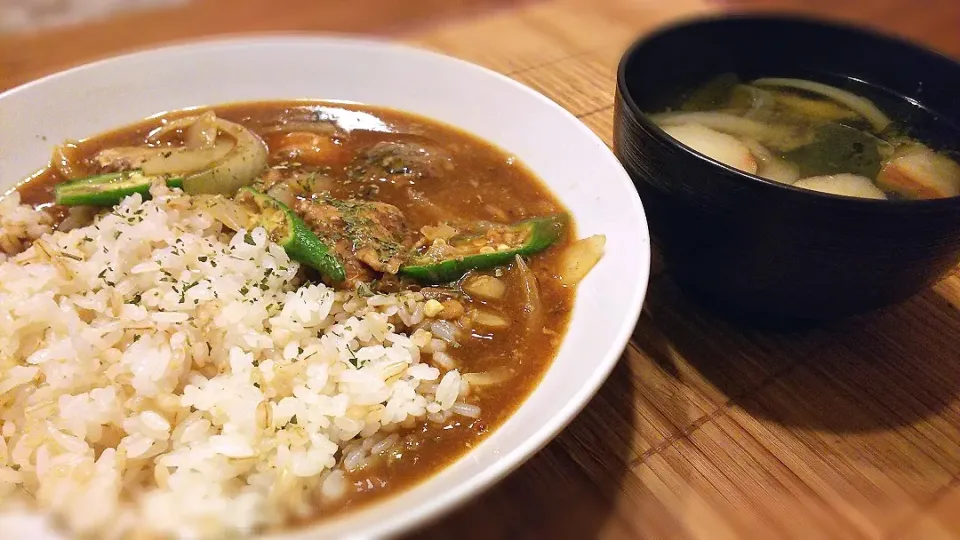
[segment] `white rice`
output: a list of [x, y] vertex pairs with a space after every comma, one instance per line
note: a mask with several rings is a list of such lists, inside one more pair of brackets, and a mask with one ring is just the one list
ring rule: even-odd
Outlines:
[[[190, 197], [158, 187], [149, 202], [135, 195], [88, 226], [52, 233], [50, 217], [20, 204], [16, 193], [0, 201], [0, 260], [0, 510], [0, 537], [11, 537], [3, 516], [15, 511], [54, 516], [67, 532], [107, 539], [141, 535], [204, 538], [242, 535], [315, 514], [317, 498], [342, 498], [352, 486], [346, 473], [385, 455], [402, 440], [396, 430], [422, 420], [446, 421], [454, 411], [473, 417], [480, 411], [459, 401], [467, 386], [443, 349], [450, 336], [437, 340], [425, 329], [410, 333], [408, 326], [424, 322], [423, 297], [415, 292], [366, 298], [298, 280], [298, 266], [259, 229], [229, 236], [213, 219], [193, 207]], [[434, 350], [443, 354], [438, 367], [420, 361]]]

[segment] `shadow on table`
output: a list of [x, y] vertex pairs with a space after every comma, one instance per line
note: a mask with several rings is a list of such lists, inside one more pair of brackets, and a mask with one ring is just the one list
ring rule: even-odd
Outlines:
[[692, 370], [704, 383], [713, 400], [742, 408], [752, 416], [788, 426], [840, 432], [854, 432], [890, 429], [947, 412], [959, 416], [947, 409], [960, 395], [960, 311], [934, 290], [927, 291], [898, 306], [813, 329], [788, 333], [775, 333], [739, 328], [701, 309], [686, 298], [668, 278], [660, 279], [651, 286], [646, 307], [656, 331], [646, 332], [648, 343], [640, 345], [665, 371], [679, 377], [684, 369]]
[[490, 490], [432, 525], [406, 536], [406, 540], [443, 540], [454, 538], [461, 540], [489, 540], [502, 539], [521, 540], [587, 539], [600, 537], [603, 530], [616, 520], [612, 503], [633, 457], [628, 440], [635, 414], [629, 404], [632, 399], [630, 367], [622, 360], [608, 381], [580, 415], [551, 444]]

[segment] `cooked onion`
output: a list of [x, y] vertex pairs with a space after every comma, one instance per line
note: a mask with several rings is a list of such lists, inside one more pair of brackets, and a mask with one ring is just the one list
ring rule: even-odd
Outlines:
[[76, 228], [89, 225], [100, 209], [93, 206], [73, 206], [68, 209], [67, 217], [57, 225], [56, 229], [62, 232], [66, 232]]
[[729, 113], [715, 112], [669, 112], [652, 115], [651, 119], [661, 126], [673, 126], [687, 124], [699, 124], [725, 133], [759, 139], [769, 136], [773, 128], [766, 124]]
[[277, 200], [289, 206], [293, 206], [296, 200], [296, 196], [289, 183], [281, 182], [268, 189], [267, 194]]
[[500, 384], [510, 379], [514, 376], [514, 372], [510, 368], [504, 367], [500, 367], [489, 371], [472, 373], [466, 373], [462, 375], [462, 380], [466, 381], [471, 387], [487, 386]]
[[464, 282], [463, 288], [468, 294], [485, 299], [497, 299], [502, 298], [506, 290], [506, 285], [502, 280], [490, 275], [481, 274], [468, 277]]
[[559, 268], [559, 276], [565, 285], [576, 285], [583, 279], [602, 257], [605, 244], [605, 235], [595, 235], [576, 242], [567, 248], [561, 257]]
[[750, 95], [751, 101], [750, 108], [742, 115], [746, 118], [751, 119], [759, 118], [767, 115], [772, 109], [776, 101], [773, 95], [767, 91], [753, 86], [745, 85], [740, 85], [736, 88], [741, 88]]
[[445, 320], [436, 320], [430, 325], [430, 329], [434, 336], [449, 343], [456, 343], [457, 329], [451, 322]]
[[232, 200], [219, 195], [199, 195], [193, 198], [194, 203], [202, 210], [207, 211], [213, 218], [222, 223], [231, 230], [236, 231], [247, 228], [251, 219], [250, 212], [241, 205]]
[[[96, 156], [101, 165], [122, 169], [140, 168], [145, 175], [152, 176], [164, 175], [183, 178], [184, 190], [191, 194], [202, 193], [232, 195], [240, 188], [250, 183], [267, 165], [267, 148], [261, 139], [251, 131], [240, 125], [206, 114], [200, 116], [173, 121], [162, 129], [174, 129], [170, 126], [182, 127], [190, 122], [187, 135], [190, 142], [183, 147], [116, 147], [103, 150]], [[212, 122], [218, 132], [229, 137], [218, 137], [212, 145], [206, 145], [213, 129], [207, 124]], [[201, 124], [196, 130], [191, 129], [194, 124]], [[159, 131], [150, 136], [159, 137]]]
[[461, 402], [457, 402], [449, 409], [452, 413], [471, 418], [479, 418], [481, 411], [480, 407], [476, 405]]
[[185, 191], [190, 194], [205, 193], [232, 195], [240, 188], [249, 184], [267, 165], [267, 148], [263, 141], [251, 131], [237, 124], [218, 118], [217, 123], [219, 130], [232, 136], [237, 141], [234, 150], [204, 170], [185, 178], [183, 182]]
[[184, 136], [184, 141], [187, 147], [196, 148], [206, 148], [214, 145], [216, 141], [218, 133], [217, 116], [211, 111], [207, 111], [197, 118], [197, 120], [188, 127]]
[[436, 351], [432, 353], [432, 359], [434, 364], [446, 370], [452, 370], [457, 368], [457, 365], [455, 361], [448, 353], [441, 351]]
[[544, 311], [539, 292], [539, 288], [536, 276], [528, 267], [521, 256], [517, 255], [515, 258], [515, 270], [520, 288], [521, 297], [523, 304], [522, 308], [526, 315], [525, 327], [528, 333], [540, 330], [543, 325]]
[[748, 148], [759, 164], [759, 168], [756, 174], [764, 178], [783, 183], [791, 184], [799, 178], [799, 168], [796, 164], [788, 162], [774, 155], [766, 148], [756, 141], [747, 139], [742, 141]]
[[51, 161], [51, 166], [62, 176], [68, 180], [83, 178], [89, 176], [89, 172], [83, 163], [82, 156], [76, 144], [71, 142], [67, 142], [62, 145], [58, 145], [54, 149]]
[[503, 328], [507, 327], [509, 323], [503, 317], [487, 311], [477, 310], [472, 315], [472, 320], [476, 323], [489, 328]]
[[807, 80], [788, 78], [762, 78], [755, 80], [752, 84], [760, 86], [773, 86], [794, 88], [822, 95], [834, 100], [848, 107], [870, 122], [874, 129], [879, 132], [884, 130], [892, 121], [870, 100], [841, 89], [825, 84]]
[[782, 107], [802, 116], [807, 117], [811, 120], [834, 121], [846, 120], [858, 117], [859, 114], [833, 100], [825, 99], [820, 96], [813, 98], [804, 97], [790, 91], [778, 91], [775, 96], [777, 103]]
[[219, 139], [213, 147], [194, 149], [185, 146], [172, 148], [168, 147], [155, 148], [139, 147], [121, 147], [104, 150], [100, 155], [106, 159], [108, 155], [118, 160], [127, 159], [131, 164], [138, 163], [135, 167], [140, 168], [145, 175], [179, 175], [197, 172], [209, 166], [212, 162], [222, 159], [234, 150], [235, 142], [228, 139]]
[[649, 116], [653, 121], [662, 127], [690, 124], [698, 124], [726, 134], [754, 139], [782, 150], [789, 150], [808, 142], [805, 137], [806, 133], [802, 130], [784, 126], [774, 126], [732, 114], [719, 112], [669, 112]]
[[420, 231], [428, 241], [432, 241], [438, 239], [442, 239], [446, 240], [454, 236], [458, 233], [458, 230], [447, 224], [442, 224], [435, 226], [430, 226], [428, 225], [421, 228]]
[[216, 115], [211, 111], [207, 111], [200, 115], [181, 118], [170, 121], [154, 130], [148, 135], [147, 140], [153, 143], [160, 143], [164, 137], [177, 130], [184, 130], [184, 142], [186, 147], [191, 149], [206, 148], [212, 146], [216, 140], [218, 132]]

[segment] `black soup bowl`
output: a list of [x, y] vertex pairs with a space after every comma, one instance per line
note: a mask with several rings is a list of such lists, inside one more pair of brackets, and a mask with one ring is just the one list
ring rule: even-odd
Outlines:
[[[661, 30], [635, 43], [623, 56], [618, 73], [614, 129], [614, 151], [631, 176], [644, 203], [651, 232], [670, 275], [691, 296], [720, 311], [749, 322], [782, 324], [816, 322], [863, 312], [907, 299], [945, 275], [960, 261], [960, 197], [926, 200], [875, 200], [841, 197], [792, 187], [732, 169], [677, 142], [660, 129], [645, 113], [660, 112], [688, 91], [718, 75], [732, 72], [744, 77], [801, 77], [823, 82], [862, 81], [918, 103], [939, 116], [938, 126], [908, 126], [933, 138], [951, 137], [942, 127], [960, 122], [960, 65], [942, 55], [866, 29], [802, 18], [773, 16], [744, 16], [689, 20]], [[960, 141], [927, 140], [956, 149]]]

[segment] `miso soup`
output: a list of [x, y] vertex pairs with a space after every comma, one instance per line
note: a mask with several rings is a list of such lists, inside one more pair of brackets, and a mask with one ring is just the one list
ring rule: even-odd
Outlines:
[[953, 149], [942, 145], [942, 141], [960, 141], [960, 129], [916, 103], [865, 84], [849, 81], [857, 86], [853, 91], [814, 80], [770, 77], [747, 80], [727, 72], [686, 93], [676, 106], [651, 117], [669, 135], [697, 152], [738, 170], [796, 187], [842, 196], [876, 199], [932, 199], [960, 196], [960, 170]]

